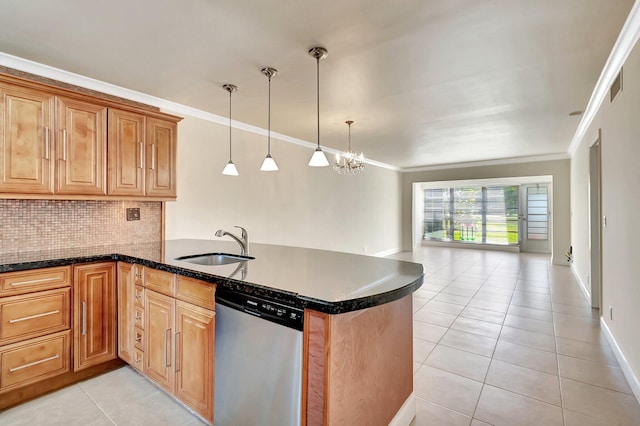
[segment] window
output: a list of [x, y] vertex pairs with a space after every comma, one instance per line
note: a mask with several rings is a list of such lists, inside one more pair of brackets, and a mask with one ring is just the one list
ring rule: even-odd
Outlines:
[[473, 186], [454, 188], [428, 189], [424, 190], [424, 240], [456, 241], [481, 244], [518, 244], [519, 239], [518, 234], [519, 187], [515, 185], [509, 186]]

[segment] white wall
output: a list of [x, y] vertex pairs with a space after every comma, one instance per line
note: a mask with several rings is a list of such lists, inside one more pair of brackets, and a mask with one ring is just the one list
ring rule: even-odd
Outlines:
[[[637, 44], [623, 67], [623, 89], [612, 103], [606, 98], [582, 141], [571, 159], [572, 225], [572, 241], [575, 259], [574, 270], [586, 286], [590, 267], [588, 238], [589, 232], [588, 176], [589, 164], [589, 147], [595, 138], [599, 127], [602, 131], [602, 214], [607, 217], [607, 226], [602, 233], [603, 317], [630, 365], [636, 377], [640, 377], [640, 340], [637, 335], [640, 322], [640, 282], [638, 264], [640, 257], [640, 198], [636, 195], [640, 186], [640, 78], [640, 48]], [[613, 321], [608, 315], [609, 306], [613, 307]]]
[[403, 177], [403, 193], [402, 197], [403, 209], [403, 236], [404, 250], [411, 250], [412, 234], [411, 223], [413, 184], [417, 182], [451, 181], [462, 180], [536, 176], [552, 176], [553, 181], [552, 194], [553, 221], [552, 226], [553, 237], [552, 252], [552, 262], [559, 265], [567, 265], [564, 254], [570, 248], [570, 160], [555, 160], [524, 163], [434, 170], [405, 173]]
[[233, 225], [246, 226], [251, 241], [255, 242], [326, 249], [356, 253], [377, 254], [383, 252], [400, 250], [401, 244], [401, 173], [368, 165], [364, 173], [353, 176], [340, 176], [329, 167], [315, 168], [306, 166], [313, 150], [272, 139], [272, 154], [280, 168], [279, 172], [259, 172], [267, 147], [266, 137], [233, 128], [233, 159], [240, 173], [238, 177], [222, 176], [221, 172], [228, 159], [228, 127], [187, 116], [179, 125], [178, 166], [178, 201], [166, 203], [166, 235], [167, 239], [184, 238], [213, 238], [217, 228], [235, 232]]

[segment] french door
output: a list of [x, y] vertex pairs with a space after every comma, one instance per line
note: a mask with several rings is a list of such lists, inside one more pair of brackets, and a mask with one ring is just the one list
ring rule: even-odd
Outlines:
[[550, 223], [551, 216], [550, 193], [549, 184], [534, 184], [530, 185], [522, 185], [520, 192], [520, 228], [521, 248], [522, 252], [550, 253], [551, 228]]

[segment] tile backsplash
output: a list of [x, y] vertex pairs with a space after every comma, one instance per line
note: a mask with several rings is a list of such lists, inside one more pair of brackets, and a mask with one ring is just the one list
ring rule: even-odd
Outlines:
[[[5, 253], [117, 244], [140, 243], [159, 241], [161, 237], [161, 202], [37, 200], [13, 200], [1, 199], [0, 204], [0, 253]], [[126, 221], [126, 208], [136, 207], [140, 209], [140, 221]]]

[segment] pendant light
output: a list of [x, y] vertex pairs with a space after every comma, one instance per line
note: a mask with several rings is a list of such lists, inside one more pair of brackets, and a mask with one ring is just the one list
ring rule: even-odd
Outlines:
[[270, 103], [271, 95], [271, 78], [277, 74], [277, 69], [266, 67], [261, 70], [261, 73], [268, 77], [269, 86], [268, 93], [268, 151], [267, 155], [264, 160], [260, 169], [262, 171], [279, 171], [277, 164], [271, 155], [270, 150], [270, 121], [271, 101]]
[[235, 165], [232, 161], [232, 150], [231, 152], [232, 145], [231, 132], [232, 134], [231, 107], [231, 98], [232, 92], [237, 91], [237, 86], [230, 84], [225, 84], [221, 87], [229, 93], [229, 161], [225, 166], [222, 172], [223, 175], [238, 176], [239, 174]]
[[329, 163], [325, 154], [320, 147], [320, 123], [319, 100], [320, 93], [319, 92], [319, 61], [327, 57], [328, 52], [325, 48], [319, 47], [315, 47], [309, 50], [309, 55], [315, 58], [317, 63], [317, 147], [312, 156], [308, 164], [309, 166], [316, 167], [322, 167], [329, 166]]

